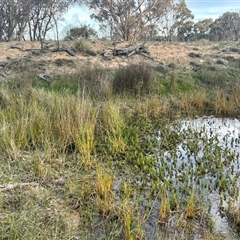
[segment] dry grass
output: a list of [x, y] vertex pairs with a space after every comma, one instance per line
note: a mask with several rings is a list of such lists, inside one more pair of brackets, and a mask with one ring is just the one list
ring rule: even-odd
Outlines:
[[[4, 62], [8, 63], [15, 62], [15, 69], [12, 67], [12, 72], [17, 71], [18, 62], [23, 61], [24, 58], [28, 59], [29, 69], [33, 70], [36, 72], [43, 72], [47, 74], [59, 73], [74, 72], [80, 68], [84, 68], [90, 65], [97, 67], [102, 67], [115, 68], [119, 66], [124, 66], [142, 61], [146, 61], [154, 65], [158, 65], [160, 61], [166, 66], [170, 63], [174, 63], [178, 66], [185, 67], [189, 67], [190, 62], [194, 59], [188, 56], [190, 52], [201, 53], [202, 58], [193, 60], [198, 64], [202, 64], [207, 59], [212, 58], [213, 63], [216, 55], [220, 53], [219, 52], [218, 44], [209, 42], [196, 44], [197, 43], [177, 43], [153, 42], [145, 43], [150, 54], [155, 60], [154, 62], [143, 57], [142, 56], [134, 55], [127, 59], [116, 57], [106, 60], [99, 54], [102, 52], [114, 48], [113, 43], [109, 41], [96, 40], [94, 41], [90, 41], [86, 43], [88, 49], [98, 54], [95, 56], [86, 55], [85, 51], [77, 51], [74, 57], [71, 56], [65, 52], [57, 52], [41, 53], [36, 55], [32, 54], [28, 51], [23, 51], [10, 47], [13, 46], [18, 47], [23, 50], [32, 49], [40, 49], [40, 42], [32, 42], [26, 41], [22, 42], [0, 43], [2, 53], [0, 57], [0, 62]], [[68, 46], [69, 48], [74, 50], [76, 47], [76, 41], [62, 41], [59, 46]], [[123, 47], [130, 44], [138, 44], [136, 43], [123, 42], [116, 44], [116, 47]], [[55, 64], [59, 62], [71, 61], [71, 64]], [[237, 53], [231, 53], [231, 56], [237, 57]], [[224, 54], [218, 57], [224, 57]], [[52, 43], [57, 46], [55, 42]]]

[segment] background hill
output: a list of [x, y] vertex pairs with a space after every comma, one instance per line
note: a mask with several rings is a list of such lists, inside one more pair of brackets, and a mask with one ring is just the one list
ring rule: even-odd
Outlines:
[[83, 68], [91, 66], [103, 68], [116, 68], [120, 66], [125, 66], [129, 64], [141, 62], [147, 62], [156, 68], [165, 71], [173, 64], [178, 68], [185, 68], [190, 70], [194, 68], [199, 67], [205, 64], [210, 65], [214, 65], [221, 68], [227, 67], [233, 63], [239, 62], [240, 52], [240, 45], [236, 42], [210, 42], [206, 40], [188, 43], [148, 42], [145, 45], [147, 52], [154, 59], [150, 59], [140, 55], [134, 54], [128, 57], [124, 56], [113, 56], [111, 51], [115, 48], [120, 48], [132, 45], [139, 45], [143, 42], [122, 42], [115, 44], [114, 42], [106, 40], [97, 40], [93, 41], [87, 40], [77, 40], [73, 41], [64, 41], [60, 42], [60, 47], [64, 47], [73, 51], [75, 55], [73, 56], [65, 51], [52, 51], [58, 47], [56, 43], [50, 41], [46, 43], [46, 48], [42, 50], [39, 42], [32, 42], [28, 41], [20, 42], [0, 42], [1, 51], [0, 60], [0, 72], [2, 78], [7, 78], [26, 71], [34, 75], [41, 74], [46, 74], [50, 75], [62, 73], [71, 73], [79, 70]]

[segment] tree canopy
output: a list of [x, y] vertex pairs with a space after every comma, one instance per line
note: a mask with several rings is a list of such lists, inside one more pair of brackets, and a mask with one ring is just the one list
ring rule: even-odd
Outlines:
[[[141, 40], [153, 40], [160, 39], [168, 41], [192, 41], [200, 39], [208, 39], [214, 41], [238, 41], [240, 38], [240, 11], [230, 12], [225, 13], [214, 21], [210, 18], [196, 22], [192, 13], [188, 8], [184, 0], [0, 0], [0, 41], [7, 41], [29, 39], [33, 41], [37, 40], [42, 42], [46, 37], [48, 32], [54, 28], [58, 35], [58, 24], [63, 18], [63, 13], [67, 11], [72, 3], [76, 3], [87, 6], [90, 10], [92, 19], [98, 21], [100, 28], [104, 30], [112, 40], [124, 40], [128, 41]], [[88, 38], [98, 35], [95, 31], [87, 25], [80, 24], [74, 27], [66, 34], [65, 38], [72, 39], [83, 38]]]
[[225, 41], [229, 41], [233, 40], [234, 41], [238, 41], [240, 37], [240, 12], [227, 12], [225, 13], [217, 19], [214, 22], [211, 26], [209, 34], [209, 38], [212, 40], [216, 41], [220, 41], [224, 40]]
[[108, 27], [110, 32], [111, 37], [115, 37], [124, 40], [136, 40], [145, 33], [151, 30], [154, 25], [156, 24], [159, 19], [165, 12], [170, 1], [162, 0], [99, 0], [86, 0], [80, 2], [84, 2], [88, 6], [92, 13], [91, 17], [96, 20], [104, 27]]
[[81, 38], [88, 39], [93, 38], [97, 36], [97, 32], [91, 27], [87, 25], [84, 24], [79, 27], [74, 27], [70, 29], [67, 33], [67, 34], [64, 39], [67, 40], [72, 40]]
[[72, 1], [56, 0], [0, 0], [0, 40], [3, 41], [21, 40], [26, 36], [32, 40], [40, 40], [45, 38], [48, 31], [54, 28], [61, 17], [61, 13], [66, 12]]

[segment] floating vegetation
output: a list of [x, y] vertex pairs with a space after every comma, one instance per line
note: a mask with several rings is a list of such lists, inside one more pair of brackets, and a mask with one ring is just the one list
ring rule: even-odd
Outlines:
[[[179, 229], [180, 220], [185, 221], [193, 220], [204, 221], [206, 225], [211, 222], [211, 217], [215, 218], [217, 214], [210, 216], [206, 210], [209, 209], [218, 202], [218, 209], [223, 209], [229, 204], [237, 201], [239, 196], [239, 161], [240, 143], [239, 139], [240, 127], [240, 122], [236, 119], [220, 119], [212, 117], [205, 117], [192, 120], [180, 120], [164, 126], [157, 134], [158, 143], [153, 153], [151, 153], [145, 161], [137, 161], [139, 168], [143, 170], [142, 180], [140, 180], [141, 190], [148, 187], [152, 190], [146, 193], [148, 198], [157, 193], [159, 196], [159, 220], [162, 224], [164, 219], [166, 225], [172, 220], [172, 225], [177, 224]], [[157, 157], [157, 162], [149, 160], [152, 157]], [[180, 224], [183, 228], [184, 223]], [[176, 231], [172, 228], [173, 233]], [[215, 196], [214, 201], [212, 196]]]

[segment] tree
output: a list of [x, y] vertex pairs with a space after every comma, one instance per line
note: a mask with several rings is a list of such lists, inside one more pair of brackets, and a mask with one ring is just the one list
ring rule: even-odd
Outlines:
[[94, 29], [87, 25], [83, 25], [79, 27], [74, 27], [70, 29], [67, 33], [67, 37], [66, 35], [65, 40], [70, 40], [82, 38], [88, 39], [94, 37], [98, 36], [97, 35], [97, 33]]
[[23, 34], [25, 30], [27, 23], [30, 10], [29, 6], [28, 1], [22, 0], [3, 0], [1, 1], [0, 2], [0, 40], [3, 41], [11, 41], [15, 39], [21, 40], [23, 38]]
[[209, 34], [210, 39], [214, 41], [228, 41], [232, 40], [234, 41], [238, 41], [240, 37], [240, 13], [238, 12], [226, 12], [212, 23], [211, 28]]
[[213, 19], [211, 18], [207, 18], [209, 19], [206, 19], [199, 21], [198, 22], [194, 24], [194, 31], [193, 29], [194, 33], [195, 39], [208, 39], [209, 37], [209, 32], [210, 32], [213, 21]]
[[177, 37], [178, 41], [188, 41], [193, 40], [194, 31], [193, 33], [194, 26], [194, 22], [192, 21], [188, 21], [186, 22], [180, 26], [178, 28], [178, 32]]
[[6, 41], [19, 40], [23, 39], [26, 32], [28, 30], [30, 40], [41, 40], [45, 38], [48, 31], [54, 28], [58, 22], [61, 18], [61, 13], [67, 10], [69, 6], [72, 2], [72, 0], [65, 1], [63, 0], [0, 0], [0, 41]]
[[[188, 29], [192, 22], [191, 20], [195, 17], [194, 16], [191, 11], [187, 8], [185, 1], [186, 0], [179, 0], [181, 1], [177, 4], [176, 5], [176, 20], [174, 24], [173, 25], [173, 29], [176, 33], [178, 39], [179, 41], [179, 36], [183, 27], [187, 28]], [[187, 39], [188, 39], [187, 36], [184, 37]]]
[[166, 8], [170, 1], [162, 0], [86, 0], [84, 1], [80, 1], [85, 3], [89, 8], [92, 12], [91, 17], [96, 20], [104, 26], [101, 27], [108, 27], [110, 32], [111, 37], [114, 35], [123, 40], [136, 40], [140, 36], [142, 36], [150, 31], [152, 27], [159, 19], [163, 15]]
[[194, 17], [190, 10], [188, 9], [186, 5], [185, 0], [171, 0], [166, 10], [166, 12], [162, 17], [160, 23], [161, 34], [165, 35], [165, 40], [170, 41], [174, 40], [178, 38], [184, 38], [184, 36], [178, 36], [181, 35], [184, 27], [185, 30], [186, 26], [183, 25], [189, 25], [189, 20], [193, 19]]
[[30, 40], [34, 40], [32, 41], [39, 40], [44, 40], [46, 37], [47, 32], [51, 29], [53, 29], [57, 22], [57, 20], [61, 20], [61, 14], [68, 9], [70, 3], [69, 1], [57, 0], [30, 0], [31, 8], [31, 12], [29, 17], [28, 28]]

